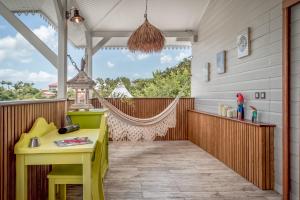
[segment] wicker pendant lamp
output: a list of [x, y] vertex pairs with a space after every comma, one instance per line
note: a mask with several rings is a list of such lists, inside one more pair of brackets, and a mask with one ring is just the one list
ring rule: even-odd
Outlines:
[[127, 43], [128, 49], [133, 52], [139, 51], [142, 52], [146, 53], [159, 52], [163, 49], [165, 41], [165, 38], [161, 31], [150, 23], [147, 18], [147, 14], [148, 0], [146, 0], [146, 8], [144, 16], [145, 20], [145, 21], [137, 30], [133, 32], [129, 39]]

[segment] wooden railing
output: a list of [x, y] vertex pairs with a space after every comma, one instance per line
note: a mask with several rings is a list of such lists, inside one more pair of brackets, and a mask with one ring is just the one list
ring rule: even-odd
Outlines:
[[191, 141], [224, 163], [239, 174], [262, 189], [274, 189], [274, 151], [273, 153], [274, 145], [274, 125], [258, 123], [254, 123], [247, 121], [240, 121], [235, 119], [227, 118], [208, 113], [193, 111], [188, 111], [189, 140]]
[[[0, 103], [0, 180], [0, 200], [15, 200], [15, 164], [14, 145], [18, 140], [21, 133], [29, 131], [34, 122], [37, 117], [43, 117], [50, 121], [54, 122], [56, 126], [60, 127], [64, 124], [65, 106], [66, 100], [55, 100], [51, 101], [38, 101], [4, 102]], [[29, 169], [28, 180], [29, 178], [28, 199], [32, 200], [43, 199], [47, 199], [47, 180], [46, 176], [49, 171], [49, 166], [31, 166]]]
[[[126, 101], [114, 98], [107, 98], [107, 100], [119, 109], [125, 113], [132, 116], [140, 118], [145, 118], [154, 116], [158, 114], [166, 108], [174, 99], [172, 98], [134, 98], [126, 102]], [[194, 109], [194, 98], [181, 98], [177, 106], [177, 123], [175, 128], [170, 129], [165, 137], [157, 138], [157, 140], [188, 140], [188, 128], [187, 123], [188, 125], [187, 117], [189, 109]], [[96, 108], [100, 108], [101, 106], [100, 102], [96, 99], [91, 99], [91, 104]], [[74, 101], [68, 101], [69, 106]]]

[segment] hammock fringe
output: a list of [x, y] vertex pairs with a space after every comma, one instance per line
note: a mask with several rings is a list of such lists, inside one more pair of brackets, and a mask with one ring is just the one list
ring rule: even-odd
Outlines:
[[109, 102], [100, 96], [97, 91], [93, 87], [93, 90], [101, 104], [105, 107], [109, 109], [108, 117], [107, 121], [110, 133], [111, 138], [115, 141], [129, 140], [132, 141], [153, 141], [157, 136], [161, 136], [161, 137], [166, 135], [169, 128], [174, 128], [176, 125], [176, 107], [179, 101], [179, 97], [176, 97], [172, 103], [159, 114], [153, 117], [149, 118], [142, 119], [133, 117], [126, 114], [121, 111]]

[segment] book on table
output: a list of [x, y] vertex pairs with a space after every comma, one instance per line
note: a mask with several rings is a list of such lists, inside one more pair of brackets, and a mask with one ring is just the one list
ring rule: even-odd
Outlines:
[[87, 137], [75, 137], [73, 138], [68, 138], [61, 140], [54, 141], [55, 144], [60, 147], [74, 146], [79, 145], [90, 144], [93, 142]]

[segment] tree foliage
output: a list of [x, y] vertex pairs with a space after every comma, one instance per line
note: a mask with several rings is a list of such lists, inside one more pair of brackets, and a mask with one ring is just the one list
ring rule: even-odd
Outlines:
[[119, 77], [115, 79], [109, 79], [111, 78], [103, 79], [99, 78], [97, 79], [98, 87], [101, 96], [108, 97], [119, 82], [123, 82], [123, 83], [130, 93], [135, 97], [176, 97], [180, 92], [182, 96], [190, 97], [191, 91], [191, 81], [190, 77], [191, 71], [191, 59], [187, 58], [175, 66], [162, 71], [158, 70], [153, 73], [153, 78], [145, 79], [139, 79], [132, 81], [125, 77]]
[[128, 90], [129, 91], [133, 90], [132, 89], [132, 84], [129, 78], [125, 77], [119, 77], [115, 79], [107, 78], [106, 79], [98, 78], [96, 79], [98, 90], [101, 96], [106, 97], [107, 97], [111, 94], [114, 89], [118, 84], [120, 82], [122, 82]]
[[0, 84], [1, 84], [0, 89], [0, 101], [13, 100], [33, 99], [39, 99], [43, 98], [41, 94], [40, 90], [37, 89], [33, 87], [35, 85], [32, 83], [25, 83], [21, 81], [19, 81], [14, 84], [12, 82], [6, 81], [1, 81]]
[[[131, 94], [135, 97], [176, 97], [180, 92], [182, 96], [189, 97], [191, 93], [191, 81], [190, 77], [191, 71], [191, 58], [186, 58], [175, 66], [166, 69], [162, 71], [160, 70], [153, 72], [153, 78], [143, 79], [137, 79], [132, 81], [126, 77], [120, 77], [113, 79], [109, 78], [103, 79], [98, 77], [96, 81], [101, 96], [108, 97], [112, 92], [119, 82], [122, 82]], [[40, 99], [44, 98], [41, 91], [39, 89], [35, 88], [33, 83], [27, 83], [20, 81], [13, 83], [9, 81], [0, 81], [0, 101], [12, 100], [35, 99]], [[74, 97], [76, 93], [72, 90], [68, 90], [68, 97]]]

